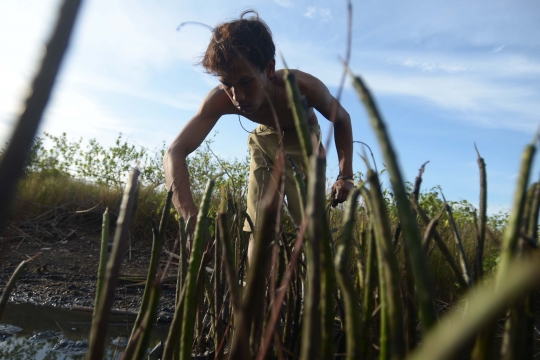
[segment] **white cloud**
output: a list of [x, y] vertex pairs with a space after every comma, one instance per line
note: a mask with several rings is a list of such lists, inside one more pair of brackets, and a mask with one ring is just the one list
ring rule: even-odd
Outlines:
[[[66, 82], [62, 88], [67, 92], [71, 92], [76, 89], [78, 93], [88, 93], [87, 97], [92, 97], [91, 92], [86, 90], [86, 88], [99, 91], [103, 94], [114, 93], [125, 95], [133, 98], [133, 100], [143, 100], [161, 105], [166, 105], [181, 110], [197, 110], [199, 104], [203, 99], [200, 93], [186, 92], [169, 92], [158, 89], [147, 89], [114, 79], [107, 78], [97, 75], [88, 76], [87, 74], [80, 72], [72, 75]], [[108, 102], [102, 99], [103, 104]]]
[[465, 71], [468, 69], [464, 66], [450, 63], [448, 64], [429, 62], [431, 61], [420, 61], [409, 58], [404, 59], [400, 58], [395, 58], [393, 59], [388, 59], [387, 62], [393, 65], [397, 65], [409, 68], [415, 68], [419, 69], [423, 71], [431, 72], [436, 71], [442, 71], [450, 73], [461, 72]]
[[500, 46], [496, 48], [491, 52], [496, 53], [497, 53], [503, 50], [505, 47], [503, 44], [502, 46]]
[[331, 9], [327, 8], [323, 8], [319, 7], [309, 6], [304, 14], [305, 17], [312, 18], [312, 19], [316, 17], [320, 18], [323, 21], [329, 21], [333, 19], [331, 11]]
[[291, 8], [295, 5], [294, 4], [291, 0], [274, 0], [274, 2], [280, 6], [287, 8]]
[[443, 108], [465, 121], [472, 121], [484, 126], [511, 129], [522, 131], [534, 131], [538, 126], [538, 114], [540, 114], [540, 105], [534, 100], [539, 95], [525, 86], [509, 88], [503, 84], [483, 79], [475, 79], [463, 76], [438, 75], [421, 73], [416, 75], [398, 73], [366, 72], [365, 77], [372, 88], [377, 92], [381, 94], [404, 96], [410, 96], [426, 100]]
[[309, 18], [313, 18], [315, 16], [316, 12], [316, 8], [311, 6], [309, 6], [305, 14], [303, 15]]

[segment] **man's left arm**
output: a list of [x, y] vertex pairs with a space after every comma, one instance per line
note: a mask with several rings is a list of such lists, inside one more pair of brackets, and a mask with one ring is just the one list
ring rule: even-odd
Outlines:
[[354, 186], [353, 171], [352, 167], [353, 145], [352, 129], [350, 116], [336, 99], [332, 97], [337, 105], [337, 109], [334, 123], [334, 136], [336, 147], [338, 153], [339, 167], [340, 171], [335, 183], [332, 187], [331, 195], [333, 200], [332, 205], [335, 206], [340, 203], [344, 202], [347, 198], [349, 192]]
[[305, 96], [309, 106], [316, 108], [324, 117], [333, 122], [334, 128], [334, 138], [338, 156], [340, 173], [332, 187], [331, 194], [334, 206], [345, 201], [350, 190], [354, 187], [352, 162], [353, 144], [352, 128], [350, 117], [348, 113], [334, 97], [330, 93], [327, 87], [318, 79], [306, 73], [298, 71], [296, 75], [301, 91]]

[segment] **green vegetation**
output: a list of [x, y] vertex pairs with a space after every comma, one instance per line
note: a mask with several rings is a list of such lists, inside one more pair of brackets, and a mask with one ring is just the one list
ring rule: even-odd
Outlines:
[[[222, 159], [212, 153], [209, 140], [187, 160], [195, 197], [205, 201], [199, 216], [189, 264], [185, 248], [181, 248], [176, 312], [164, 355], [166, 359], [190, 358], [192, 352], [210, 351], [218, 358], [225, 358], [225, 348], [235, 358], [263, 357], [268, 352], [274, 357], [328, 358], [337, 353], [349, 358], [399, 359], [411, 354], [416, 357], [451, 358], [487, 324], [495, 321], [508, 302], [531, 289], [536, 282], [517, 277], [516, 273], [532, 274], [539, 266], [525, 261], [517, 266], [514, 260], [517, 253], [524, 260], [535, 255], [531, 248], [516, 239], [516, 228], [529, 232], [530, 241], [537, 242], [537, 225], [532, 219], [539, 204], [535, 199], [539, 186], [535, 183], [527, 188], [527, 181], [522, 179], [519, 193], [522, 210], [510, 220], [509, 213], [485, 217], [486, 238], [483, 242], [481, 275], [473, 273], [479, 288], [467, 295], [473, 279], [472, 266], [478, 253], [480, 213], [467, 201], [446, 202], [439, 187], [420, 191], [423, 165], [414, 185], [401, 181], [405, 197], [398, 201], [394, 188], [381, 189], [377, 173], [370, 170], [346, 204], [333, 209], [324, 197], [324, 159], [311, 154], [310, 178], [317, 179], [307, 186], [299, 181], [298, 186], [307, 188], [305, 222], [299, 230], [276, 223], [282, 202], [276, 191], [269, 190], [262, 202], [264, 214], [252, 266], [246, 271], [247, 235], [241, 231], [245, 216], [243, 205], [248, 167], [247, 161]], [[16, 196], [8, 238], [15, 235], [18, 226], [34, 219], [46, 219], [51, 209], [63, 212], [74, 222], [89, 221], [97, 226], [107, 208], [117, 226], [117, 251], [109, 259], [107, 275], [103, 277], [104, 259], [101, 264], [93, 334], [102, 334], [107, 325], [103, 309], [110, 307], [110, 292], [116, 285], [111, 271], [118, 272], [119, 255], [126, 246], [125, 232], [128, 227], [142, 240], [153, 230], [151, 224], [161, 218], [159, 229], [154, 235], [153, 253], [142, 306], [126, 352], [128, 357], [141, 358], [147, 345], [160, 293], [161, 279], [156, 278], [157, 255], [161, 250], [164, 237], [175, 238], [180, 220], [182, 244], [186, 244], [185, 223], [170, 206], [170, 196], [164, 187], [161, 164], [164, 148], [152, 151], [131, 145], [120, 134], [113, 146], [106, 148], [93, 139], [84, 148], [82, 140], [68, 140], [67, 135], [46, 135], [34, 141]], [[128, 169], [137, 163], [140, 169], [130, 180], [139, 193], [132, 190], [123, 196], [137, 197], [137, 211], [127, 215], [118, 210]], [[469, 327], [458, 333], [456, 315], [443, 316], [466, 298], [471, 298]], [[531, 312], [516, 311], [503, 336], [511, 343], [522, 344], [517, 340], [525, 330], [516, 325]], [[407, 234], [398, 203], [411, 200], [412, 219], [416, 235]], [[411, 262], [422, 262], [425, 276], [424, 309], [419, 304], [420, 288]], [[90, 358], [101, 358], [103, 339], [92, 334]], [[481, 332], [475, 354], [489, 351], [482, 344], [487, 341], [493, 346], [493, 333]], [[515, 239], [507, 247], [505, 268], [499, 268], [500, 244]], [[510, 290], [490, 280], [496, 274], [502, 282], [508, 277], [517, 284]], [[480, 299], [483, 293], [491, 295], [487, 309], [478, 310]], [[530, 167], [532, 152], [528, 146], [523, 167]], [[415, 353], [419, 336], [425, 336], [424, 345]], [[421, 257], [408, 259], [414, 245]], [[213, 253], [213, 273], [205, 272]], [[272, 267], [271, 277], [265, 281], [265, 269]], [[215, 240], [205, 245], [205, 232]], [[408, 235], [417, 237], [417, 242], [404, 241]], [[525, 305], [530, 307], [534, 299], [529, 296]], [[275, 166], [275, 177], [279, 178], [280, 166]], [[418, 334], [418, 324], [423, 325], [423, 335]], [[213, 179], [210, 186], [202, 187], [209, 178]]]
[[[263, 265], [252, 264], [252, 270], [269, 266], [267, 253], [271, 251], [274, 266], [272, 294], [260, 297], [265, 288], [264, 271], [260, 269], [250, 281], [246, 276], [247, 237], [241, 230], [245, 215], [242, 198], [245, 193], [248, 162], [218, 158], [211, 149], [211, 140], [207, 140], [188, 160], [194, 196], [200, 199], [207, 193], [203, 218], [198, 219], [199, 228], [208, 228], [216, 249], [223, 247], [224, 267], [216, 260], [215, 276], [206, 274], [196, 262], [188, 270], [185, 250], [179, 271], [176, 325], [172, 327], [177, 341], [184, 336], [180, 346], [167, 348], [166, 357], [171, 359], [193, 342], [195, 351], [211, 350], [224, 356], [224, 348], [243, 358], [270, 350], [276, 356], [292, 353], [308, 358], [317, 357], [328, 358], [331, 353], [347, 353], [352, 358], [376, 356], [383, 358], [401, 358], [417, 346], [417, 325], [426, 323], [419, 320], [415, 304], [418, 293], [407, 257], [409, 244], [404, 242], [397, 198], [392, 188], [380, 189], [378, 174], [370, 170], [349, 203], [332, 209], [323, 197], [313, 202], [314, 195], [322, 192], [308, 186], [305, 228], [296, 231], [289, 226], [276, 227], [274, 214], [270, 218], [260, 258]], [[72, 223], [85, 222], [98, 229], [103, 212], [109, 209], [113, 223], [118, 219], [122, 190], [129, 168], [137, 164], [140, 170], [138, 181], [137, 210], [128, 222], [134, 235], [145, 240], [160, 217], [161, 224], [154, 241], [153, 260], [160, 251], [163, 237], [174, 238], [178, 230], [178, 214], [164, 201], [167, 197], [161, 166], [164, 148], [149, 150], [129, 144], [120, 134], [113, 146], [106, 148], [93, 139], [84, 147], [82, 139], [69, 140], [66, 134], [56, 136], [46, 134], [34, 141], [16, 196], [11, 224], [6, 237], [17, 236], [17, 228], [34, 219], [46, 219], [51, 210], [65, 213]], [[420, 190], [423, 166], [415, 184], [405, 182], [404, 190], [422, 216], [415, 227], [425, 237], [421, 243], [432, 293], [425, 296], [437, 317], [454, 307], [469, 287], [470, 268], [478, 246], [478, 210], [467, 201], [445, 202], [440, 188]], [[127, 353], [141, 355], [149, 333], [140, 330], [151, 328], [159, 295], [159, 278], [154, 283], [156, 260], [151, 262], [142, 308]], [[482, 255], [482, 270], [486, 277], [498, 272], [499, 250], [510, 216], [502, 213], [485, 218], [486, 235]], [[533, 200], [538, 187], [534, 183], [529, 190], [526, 212], [531, 213], [537, 204]], [[247, 294], [228, 285], [231, 281], [238, 283], [238, 276], [247, 280]], [[202, 259], [204, 239], [198, 239], [197, 250], [190, 255]], [[376, 261], [370, 259], [370, 239], [376, 240]], [[285, 302], [285, 309], [264, 321], [274, 310], [275, 305]], [[214, 178], [216, 190], [202, 188], [208, 178]], [[183, 307], [185, 294], [190, 294], [190, 309], [197, 308], [196, 313]], [[326, 180], [322, 173], [312, 177], [322, 180], [311, 186], [324, 186]], [[265, 326], [271, 326], [277, 333], [271, 337], [265, 333]], [[216, 318], [209, 325], [202, 320], [206, 314]], [[277, 336], [282, 340], [272, 350], [269, 346]], [[274, 213], [279, 202], [271, 201], [269, 209]], [[306, 241], [309, 246], [305, 253], [299, 245]], [[99, 279], [105, 282], [102, 262]], [[311, 337], [320, 337], [319, 342], [307, 341]], [[322, 254], [318, 261], [312, 262], [316, 253]], [[324, 333], [340, 333], [337, 339]], [[250, 283], [257, 283], [249, 296]], [[359, 207], [353, 198], [360, 194]], [[458, 256], [460, 247], [464, 250], [462, 259]], [[327, 314], [338, 314], [333, 321]], [[375, 351], [369, 343], [375, 344], [380, 350]], [[403, 318], [413, 323], [408, 327]], [[312, 164], [312, 172], [320, 167]], [[526, 247], [520, 246], [520, 251], [528, 251]], [[308, 224], [320, 224], [314, 229]], [[188, 358], [189, 350], [181, 358]], [[221, 299], [212, 293], [221, 293]]]
[[[261, 222], [256, 232], [252, 263], [246, 264], [247, 236], [241, 229], [246, 218], [242, 200], [247, 170], [247, 161], [218, 159], [211, 151], [208, 142], [188, 160], [193, 192], [201, 204], [197, 219], [176, 219], [170, 207], [171, 192], [166, 195], [160, 166], [164, 148], [152, 152], [130, 145], [120, 135], [114, 146], [106, 149], [93, 140], [83, 149], [81, 140], [69, 141], [65, 134], [38, 139], [30, 146], [53, 83], [79, 3], [66, 1], [23, 115], [19, 120], [13, 142], [0, 157], [0, 173], [0, 221], [4, 221], [15, 184], [19, 181], [4, 242], [14, 238], [27, 223], [46, 222], [53, 215], [64, 223], [95, 223], [96, 232], [107, 207], [116, 226], [113, 247], [106, 266], [105, 276], [100, 275], [87, 359], [103, 359], [109, 313], [118, 280], [120, 264], [128, 244], [129, 233], [142, 238], [154, 234], [153, 252], [139, 316], [123, 358], [144, 358], [164, 279], [156, 275], [157, 258], [165, 238], [177, 238], [179, 257], [175, 315], [162, 358], [190, 360], [194, 354], [219, 359], [330, 359], [336, 357], [351, 359], [493, 359], [534, 359], [535, 323], [540, 270], [538, 218], [540, 203], [540, 183], [530, 183], [530, 168], [538, 143], [538, 135], [524, 150], [512, 213], [486, 217], [487, 186], [484, 160], [478, 155], [482, 201], [477, 212], [469, 202], [447, 203], [436, 189], [420, 192], [423, 165], [413, 186], [404, 182], [385, 125], [370, 94], [360, 78], [352, 75], [353, 84], [366, 108], [387, 165], [392, 188], [381, 190], [378, 172], [370, 169], [350, 196], [345, 208], [330, 209], [331, 199], [324, 198], [325, 160], [305, 141], [304, 155], [309, 159], [309, 184], [297, 183], [299, 193], [306, 194], [304, 220], [299, 229], [281, 225], [283, 183], [273, 181], [261, 200]], [[287, 77], [289, 97], [296, 119], [297, 131], [304, 140], [311, 138], [303, 122], [303, 114], [293, 77]], [[2, 293], [0, 314], [17, 279], [28, 261], [23, 261]], [[281, 179], [285, 157], [281, 151], [272, 170], [274, 179]], [[37, 226], [41, 240], [54, 235]], [[194, 237], [187, 233], [191, 221], [196, 221]], [[189, 260], [185, 244], [191, 243]], [[108, 216], [104, 217], [104, 229], [108, 227]], [[103, 243], [107, 242], [107, 231], [103, 231]], [[159, 227], [150, 226], [160, 218]], [[130, 175], [126, 172], [138, 163]], [[494, 338], [503, 338], [500, 346]], [[26, 174], [19, 180], [20, 170]], [[504, 322], [504, 329], [495, 325]]]

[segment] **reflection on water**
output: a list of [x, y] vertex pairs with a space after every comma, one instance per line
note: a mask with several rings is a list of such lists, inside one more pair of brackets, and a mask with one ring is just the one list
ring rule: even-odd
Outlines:
[[[51, 307], [42, 307], [29, 304], [8, 304], [0, 325], [0, 359], [27, 360], [56, 359], [60, 360], [69, 359], [83, 359], [87, 349], [87, 343], [91, 325], [92, 312], [73, 311]], [[134, 318], [123, 315], [111, 315], [107, 342], [106, 359], [119, 359], [126, 344], [126, 339], [129, 335]], [[150, 347], [166, 337], [167, 327], [159, 326], [153, 331]]]

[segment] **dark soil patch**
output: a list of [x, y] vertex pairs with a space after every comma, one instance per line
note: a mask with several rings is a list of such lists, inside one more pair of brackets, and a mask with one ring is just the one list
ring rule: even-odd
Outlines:
[[[21, 261], [40, 253], [25, 269], [10, 297], [10, 302], [53, 306], [65, 308], [92, 308], [94, 304], [100, 245], [101, 240], [98, 234], [90, 234], [76, 231], [66, 240], [38, 244], [29, 239], [0, 239], [0, 293]], [[116, 292], [112, 309], [138, 311], [145, 285], [138, 285], [146, 278], [151, 252], [151, 241], [146, 240], [132, 240], [131, 253], [131, 261], [128, 253], [125, 254], [120, 270], [121, 277], [138, 277], [140, 280], [120, 280]], [[175, 282], [164, 283], [159, 308], [160, 320], [169, 321], [174, 311]], [[169, 257], [162, 253], [158, 270], [158, 274], [165, 269]], [[170, 264], [167, 276], [175, 277], [177, 270], [177, 266]]]

